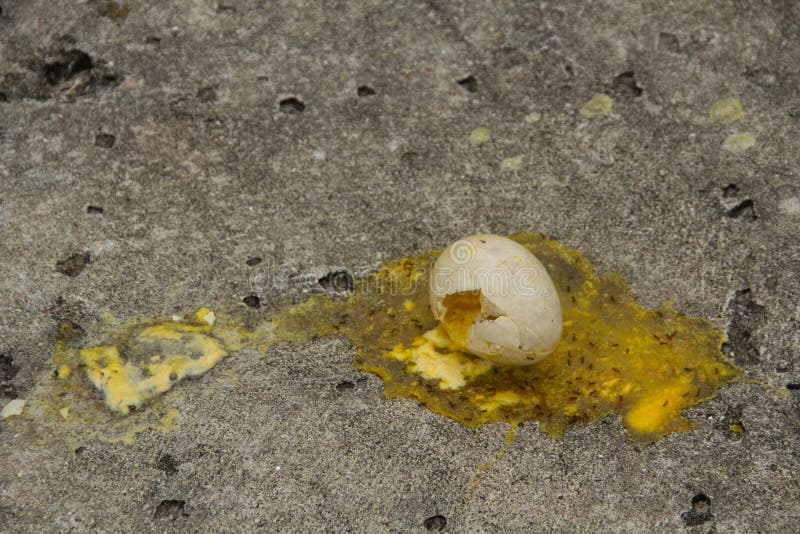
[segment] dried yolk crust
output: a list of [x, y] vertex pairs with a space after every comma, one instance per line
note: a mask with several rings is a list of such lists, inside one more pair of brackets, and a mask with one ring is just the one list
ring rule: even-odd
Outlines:
[[215, 316], [206, 308], [202, 308], [195, 313], [191, 321], [165, 321], [146, 326], [130, 339], [129, 346], [135, 348], [138, 357], [123, 357], [117, 345], [100, 345], [80, 349], [80, 354], [90, 381], [103, 393], [107, 406], [113, 411], [125, 414], [140, 407], [147, 400], [170, 389], [174, 384], [186, 377], [194, 377], [204, 374], [228, 354], [219, 340], [211, 334]]

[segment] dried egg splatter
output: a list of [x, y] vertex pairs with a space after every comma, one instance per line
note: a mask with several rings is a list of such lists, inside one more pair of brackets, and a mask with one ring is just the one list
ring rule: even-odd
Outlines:
[[[302, 303], [277, 308], [255, 323], [251, 311], [221, 312], [213, 318], [206, 308], [187, 319], [136, 318], [123, 325], [107, 319], [84, 332], [65, 322], [54, 353], [55, 376], [45, 392], [33, 404], [37, 415], [51, 413], [76, 432], [92, 429], [100, 439], [129, 441], [138, 432], [148, 428], [173, 429], [177, 414], [169, 401], [181, 388], [173, 388], [183, 377], [203, 374], [228, 355], [248, 346], [264, 354], [269, 347], [282, 342], [304, 342], [321, 335], [344, 335], [356, 345], [355, 367], [381, 376], [386, 396], [415, 399], [432, 410], [472, 427], [491, 422], [537, 420], [551, 435], [560, 435], [570, 424], [585, 423], [610, 414], [620, 414], [632, 440], [644, 443], [692, 426], [680, 412], [714, 395], [719, 387], [736, 379], [740, 373], [719, 352], [724, 336], [707, 320], [680, 315], [669, 302], [651, 311], [637, 305], [624, 281], [616, 274], [595, 275], [591, 263], [579, 252], [539, 235], [520, 234], [510, 237], [528, 248], [546, 267], [559, 294], [564, 320], [562, 339], [550, 357], [529, 367], [507, 368], [459, 351], [437, 324], [428, 305], [428, 271], [438, 255], [438, 250], [391, 262], [356, 285], [355, 291], [345, 300], [315, 296]], [[68, 406], [68, 420], [57, 414]], [[203, 387], [215, 387], [211, 380]]]

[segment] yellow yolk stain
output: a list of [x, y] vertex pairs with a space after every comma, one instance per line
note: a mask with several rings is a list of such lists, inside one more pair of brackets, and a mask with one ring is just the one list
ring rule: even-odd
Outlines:
[[476, 357], [450, 348], [450, 339], [440, 326], [416, 338], [410, 348], [406, 348], [401, 344], [388, 353], [388, 356], [406, 364], [406, 370], [431, 381], [438, 381], [438, 387], [444, 390], [453, 390], [461, 388], [466, 385], [467, 381], [487, 372], [492, 368], [491, 362]]
[[500, 164], [501, 169], [508, 170], [517, 170], [522, 164], [524, 158], [520, 155], [512, 157], [510, 157], [502, 160]]
[[717, 101], [712, 105], [709, 111], [709, 116], [712, 121], [725, 125], [730, 124], [738, 120], [745, 114], [740, 100], [733, 98], [725, 98]]
[[[467, 292], [446, 297], [447, 313], [440, 324], [433, 318], [428, 302], [428, 272], [440, 252], [432, 251], [388, 263], [358, 283], [346, 300], [315, 296], [299, 304], [283, 306], [269, 312], [218, 308], [218, 314], [205, 307], [185, 318], [135, 317], [124, 323], [106, 318], [84, 331], [72, 323], [61, 324], [54, 353], [55, 377], [30, 408], [36, 418], [49, 415], [75, 435], [93, 435], [103, 440], [130, 442], [138, 432], [149, 429], [168, 431], [177, 425], [178, 414], [172, 403], [181, 396], [183, 378], [199, 377], [247, 346], [263, 357], [273, 345], [286, 342], [303, 343], [322, 335], [346, 336], [355, 346], [354, 366], [382, 377], [386, 397], [412, 398], [435, 412], [472, 427], [503, 420], [515, 426], [520, 421], [535, 420], [553, 437], [562, 434], [570, 425], [586, 423], [611, 414], [619, 414], [631, 440], [644, 443], [692, 426], [681, 411], [713, 396], [721, 386], [737, 379], [741, 373], [720, 352], [724, 336], [707, 320], [681, 315], [668, 301], [652, 311], [637, 305], [623, 279], [615, 274], [597, 275], [588, 259], [575, 250], [537, 234], [519, 234], [510, 237], [530, 249], [549, 271], [561, 299], [564, 326], [561, 341], [551, 356], [529, 367], [507, 368], [470, 355], [465, 350], [468, 331], [480, 309], [478, 292]], [[206, 379], [201, 387], [214, 388], [216, 381]], [[57, 415], [66, 407], [68, 418]]]
[[580, 108], [579, 113], [582, 116], [586, 118], [594, 118], [606, 115], [611, 112], [613, 103], [611, 97], [605, 94], [599, 93], [601, 94], [596, 94]]
[[731, 135], [726, 138], [722, 146], [723, 149], [729, 152], [736, 153], [742, 153], [755, 145], [756, 140], [750, 133], [737, 133]]
[[124, 414], [141, 407], [144, 402], [168, 390], [176, 383], [186, 377], [194, 377], [204, 374], [228, 354], [220, 341], [211, 335], [214, 322], [214, 312], [202, 307], [189, 321], [166, 321], [146, 326], [129, 340], [134, 356], [146, 356], [135, 361], [131, 358], [121, 355], [118, 345], [102, 345], [80, 349], [80, 354], [90, 380], [94, 386], [102, 392], [109, 409]]
[[470, 144], [476, 146], [491, 141], [491, 132], [488, 128], [482, 127], [478, 127], [473, 130], [470, 134], [469, 139]]

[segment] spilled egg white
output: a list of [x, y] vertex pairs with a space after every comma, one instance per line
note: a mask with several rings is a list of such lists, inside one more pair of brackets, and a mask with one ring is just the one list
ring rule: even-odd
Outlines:
[[480, 310], [468, 330], [465, 345], [470, 353], [503, 365], [522, 366], [534, 364], [552, 353], [559, 341], [562, 330], [562, 313], [558, 295], [551, 279], [542, 263], [523, 245], [504, 237], [487, 234], [478, 234], [464, 238], [450, 245], [440, 254], [431, 272], [429, 294], [431, 309], [436, 319], [442, 321], [448, 312], [445, 302], [447, 295], [464, 292], [480, 291]]

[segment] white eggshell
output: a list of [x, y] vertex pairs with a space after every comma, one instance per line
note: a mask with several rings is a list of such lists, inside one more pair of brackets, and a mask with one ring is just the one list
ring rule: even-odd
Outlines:
[[457, 241], [444, 250], [436, 261], [431, 273], [429, 293], [431, 308], [436, 319], [442, 320], [446, 313], [444, 298], [450, 294], [479, 290], [481, 310], [468, 332], [467, 349], [474, 354], [504, 365], [523, 366], [535, 363], [552, 353], [559, 341], [562, 329], [562, 313], [559, 298], [554, 285], [544, 266], [526, 247], [505, 237], [479, 233]]

